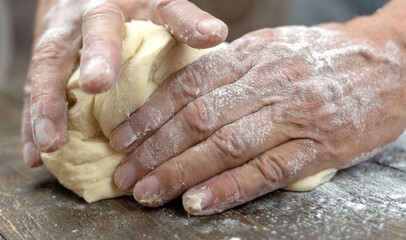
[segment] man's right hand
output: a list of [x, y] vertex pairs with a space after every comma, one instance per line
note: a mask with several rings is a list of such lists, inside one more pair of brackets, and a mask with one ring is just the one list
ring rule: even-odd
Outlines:
[[[81, 66], [80, 75], [80, 88], [86, 92], [94, 94], [108, 90], [113, 84], [119, 73], [121, 64], [122, 40], [124, 36], [124, 22], [133, 19], [150, 20], [155, 23], [167, 26], [176, 39], [196, 48], [207, 48], [217, 45], [225, 40], [228, 30], [224, 23], [185, 0], [96, 0], [92, 1], [82, 0], [66, 0], [54, 3], [43, 17], [39, 17], [40, 31], [39, 38], [34, 41], [33, 53], [28, 76], [24, 89], [25, 99], [23, 115], [22, 132], [24, 147], [24, 162], [31, 167], [41, 165], [40, 151], [49, 152], [55, 151], [63, 145], [67, 135], [66, 90], [66, 85], [76, 63], [78, 51], [83, 43], [83, 51], [80, 62]], [[49, 1], [44, 0], [39, 4], [46, 5]]]

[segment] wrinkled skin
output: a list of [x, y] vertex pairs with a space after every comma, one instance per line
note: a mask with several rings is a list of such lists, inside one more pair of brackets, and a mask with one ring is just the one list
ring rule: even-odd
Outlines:
[[121, 64], [122, 41], [124, 32], [124, 22], [133, 19], [148, 19], [158, 24], [166, 25], [177, 39], [193, 47], [200, 48], [212, 47], [224, 41], [227, 35], [228, 28], [224, 23], [185, 0], [172, 1], [168, 0], [159, 0], [147, 1], [143, 0], [107, 1], [69, 0], [61, 1], [43, 0], [40, 4], [39, 17], [39, 26], [36, 30], [37, 38], [33, 48], [33, 55], [26, 84], [24, 88], [25, 98], [22, 135], [24, 146], [24, 159], [27, 165], [33, 167], [41, 164], [39, 150], [46, 152], [51, 152], [56, 150], [64, 144], [67, 132], [66, 97], [66, 84], [77, 61], [77, 53], [83, 44], [83, 52], [81, 57], [80, 88], [89, 93], [100, 93], [110, 88], [114, 82], [119, 72]]
[[345, 25], [331, 24], [319, 28], [289, 27], [260, 30], [249, 34], [233, 42], [226, 48], [205, 56], [173, 75], [151, 95], [148, 101], [127, 120], [112, 132], [111, 145], [117, 150], [127, 152], [127, 156], [115, 172], [115, 181], [120, 188], [134, 195], [135, 199], [143, 205], [153, 207], [159, 206], [183, 194], [183, 203], [186, 210], [192, 214], [205, 215], [220, 212], [248, 201], [295, 181], [329, 168], [342, 169], [362, 161], [368, 154], [394, 140], [406, 127], [406, 88], [403, 49], [389, 38], [377, 40], [365, 34], [354, 34], [356, 24]]
[[[292, 27], [265, 29], [250, 33], [231, 43], [228, 47], [205, 56], [174, 74], [156, 90], [145, 104], [112, 132], [110, 144], [117, 150], [128, 154], [115, 172], [115, 182], [122, 190], [134, 194], [135, 199], [143, 205], [153, 207], [159, 206], [183, 194], [183, 205], [188, 212], [199, 215], [213, 214], [231, 208], [327, 168], [344, 168], [365, 160], [365, 156], [394, 140], [406, 127], [405, 43], [402, 29], [405, 21], [391, 17], [402, 7], [406, 9], [404, 2], [394, 0], [391, 5], [373, 16], [356, 19], [346, 24], [326, 24], [316, 28]], [[54, 42], [57, 50], [64, 49], [71, 54], [51, 55], [38, 44], [34, 54], [32, 73], [31, 114], [34, 122], [45, 117], [56, 123], [55, 132], [46, 122], [39, 125], [38, 130], [48, 130], [39, 135], [34, 127], [36, 146], [45, 151], [52, 151], [61, 146], [66, 135], [65, 82], [73, 68], [75, 56], [81, 41], [79, 28], [71, 28], [76, 30], [69, 34], [60, 34], [76, 41], [73, 48], [63, 45], [64, 41]], [[82, 59], [81, 88], [88, 92], [95, 93], [108, 89], [117, 75], [119, 64], [117, 54], [121, 48], [121, 34], [123, 21], [114, 13], [115, 19], [97, 14], [87, 10], [83, 22], [79, 19], [73, 23], [83, 26], [84, 48]], [[194, 47], [210, 47], [224, 39], [227, 29], [222, 25], [208, 36], [192, 34], [185, 38], [185, 33], [196, 33], [192, 30], [182, 31], [190, 26], [195, 27], [200, 15], [182, 14], [191, 18], [176, 24], [178, 18], [158, 17], [148, 11], [161, 8], [140, 6], [121, 8], [133, 12], [137, 9], [146, 9], [138, 18], [151, 18], [162, 25], [162, 19], [168, 20], [175, 37]], [[101, 59], [94, 55], [101, 46], [108, 46], [104, 58], [111, 68], [103, 74], [88, 73], [90, 59]], [[26, 146], [32, 142], [29, 114], [25, 111], [25, 138]], [[190, 5], [185, 1], [162, 1], [170, 6], [180, 6], [179, 11]], [[168, 16], [178, 15], [174, 8], [166, 8]], [[40, 164], [39, 158], [26, 161], [32, 166]], [[25, 153], [36, 152], [36, 148], [25, 147]], [[126, 18], [137, 17], [122, 11]], [[104, 61], [98, 61], [93, 66], [101, 67]], [[28, 159], [35, 154], [25, 154]], [[57, 139], [51, 142], [42, 139]]]

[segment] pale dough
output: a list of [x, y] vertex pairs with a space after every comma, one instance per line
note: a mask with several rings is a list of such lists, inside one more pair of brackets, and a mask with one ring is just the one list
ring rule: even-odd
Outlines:
[[66, 144], [56, 152], [41, 154], [44, 164], [58, 179], [60, 183], [82, 197], [88, 202], [92, 202], [102, 199], [115, 197], [125, 194], [115, 186], [112, 176], [116, 167], [122, 159], [124, 155], [115, 151], [109, 146], [108, 138], [112, 129], [125, 120], [128, 116], [142, 105], [157, 87], [161, 83], [172, 73], [192, 62], [214, 49], [199, 50], [191, 48], [184, 44], [177, 43], [164, 27], [145, 21], [133, 21], [126, 24], [126, 34], [123, 42], [122, 67], [117, 83], [108, 91], [102, 94], [94, 95], [87, 94], [80, 90], [78, 82], [79, 69], [72, 75], [67, 85], [68, 97], [68, 134]]
[[332, 179], [336, 173], [338, 169], [330, 168], [332, 169], [327, 169], [319, 172], [313, 175], [297, 181], [289, 184], [287, 185], [283, 188], [284, 190], [295, 191], [308, 191], [312, 190], [319, 185], [324, 183]]
[[[56, 152], [41, 154], [45, 166], [56, 176], [60, 183], [80, 196], [88, 202], [92, 202], [107, 198], [112, 198], [125, 194], [114, 185], [113, 176], [116, 167], [123, 158], [124, 154], [115, 152], [109, 145], [108, 139], [113, 128], [125, 120], [128, 116], [142, 105], [152, 93], [169, 75], [214, 49], [199, 50], [191, 48], [184, 44], [177, 42], [164, 27], [156, 25], [148, 21], [134, 21], [125, 24], [126, 34], [123, 42], [122, 67], [117, 83], [108, 91], [102, 94], [94, 95], [87, 94], [80, 90], [78, 82], [79, 69], [72, 75], [67, 85], [68, 107], [68, 132], [66, 144]], [[313, 188], [319, 184], [323, 178], [313, 178], [309, 186]], [[309, 191], [309, 187], [303, 187], [303, 181], [299, 188]], [[294, 185], [288, 185], [290, 190], [294, 189]]]

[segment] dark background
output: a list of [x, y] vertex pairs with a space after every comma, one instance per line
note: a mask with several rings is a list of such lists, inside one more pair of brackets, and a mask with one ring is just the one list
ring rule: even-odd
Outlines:
[[21, 89], [26, 77], [26, 71], [29, 61], [32, 42], [32, 33], [34, 21], [34, 18], [37, 0], [9, 0], [5, 2], [9, 6], [12, 35], [11, 37], [12, 45], [9, 74], [9, 78], [0, 80], [0, 90], [7, 92], [13, 92], [13, 97], [20, 99], [22, 98], [22, 90], [18, 91], [15, 89]]

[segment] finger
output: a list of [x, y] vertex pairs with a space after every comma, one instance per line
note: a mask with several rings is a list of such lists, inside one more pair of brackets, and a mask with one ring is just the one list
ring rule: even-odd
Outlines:
[[106, 2], [89, 8], [85, 13], [83, 19], [83, 51], [81, 59], [81, 66], [79, 82], [81, 89], [89, 93], [99, 93], [108, 90], [113, 84], [119, 73], [121, 65], [122, 42], [124, 31], [124, 16], [119, 6], [115, 3], [107, 0]]
[[[241, 78], [249, 69], [251, 65], [250, 59], [248, 55], [234, 53], [232, 49], [223, 49], [204, 56], [194, 63], [187, 66], [183, 69], [174, 74], [157, 89], [143, 106], [134, 113], [124, 122], [111, 132], [110, 144], [118, 151], [122, 151], [129, 152], [137, 147], [160, 128], [166, 122], [188, 103], [220, 86], [234, 82]], [[211, 66], [209, 69], [205, 66]]]
[[24, 105], [23, 109], [22, 130], [23, 152], [23, 158], [26, 165], [30, 167], [35, 167], [41, 165], [42, 161], [40, 157], [40, 153], [38, 149], [34, 143], [32, 132], [31, 120], [30, 115], [30, 108], [31, 86], [31, 67], [30, 65], [27, 81], [24, 87]]
[[225, 23], [199, 8], [191, 2], [184, 0], [155, 0], [150, 2], [152, 11], [152, 20], [156, 23], [163, 25], [166, 25], [177, 40], [185, 43], [194, 48], [206, 48], [215, 46], [226, 40], [228, 29]]
[[333, 166], [327, 161], [323, 164], [316, 160], [322, 158], [317, 143], [307, 139], [297, 139], [285, 143], [271, 150], [264, 153], [258, 157], [239, 167], [227, 171], [189, 189], [183, 196], [183, 205], [186, 211], [195, 215], [208, 215], [221, 212], [234, 207], [285, 186], [289, 183], [306, 177]]
[[39, 150], [47, 152], [57, 150], [65, 141], [67, 131], [66, 102], [66, 84], [73, 69], [79, 47], [79, 32], [66, 28], [53, 28], [45, 32], [36, 46], [32, 60], [32, 85], [30, 102], [31, 102], [30, 114], [33, 134], [36, 145]]
[[[255, 73], [248, 73], [234, 84], [225, 85], [205, 95], [190, 103], [163, 126], [159, 130], [125, 158], [126, 165], [120, 166], [117, 171], [115, 177], [117, 185], [124, 190], [131, 190], [137, 180], [134, 172], [126, 172], [131, 168], [130, 164], [146, 170], [142, 172], [150, 171], [175, 156], [205, 139], [222, 127], [265, 106], [281, 100], [269, 90], [270, 83], [268, 78], [256, 81], [251, 81], [254, 76], [258, 77], [257, 71], [252, 71]], [[265, 93], [260, 91], [265, 89]]]
[[[261, 109], [256, 113], [241, 119], [233, 123], [222, 128], [205, 141], [188, 150], [158, 167], [134, 186], [134, 196], [136, 200], [145, 205], [150, 206], [158, 206], [175, 198], [191, 187], [228, 169], [236, 167], [243, 164], [247, 161], [280, 144], [293, 138], [297, 131], [296, 127], [282, 124], [273, 127], [271, 118], [272, 106]], [[142, 167], [135, 168], [140, 171]]]

